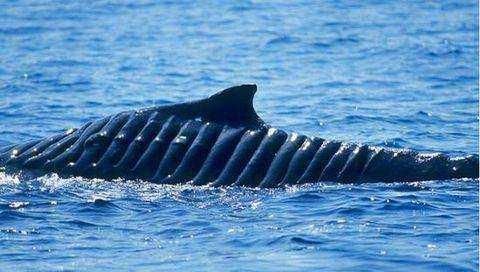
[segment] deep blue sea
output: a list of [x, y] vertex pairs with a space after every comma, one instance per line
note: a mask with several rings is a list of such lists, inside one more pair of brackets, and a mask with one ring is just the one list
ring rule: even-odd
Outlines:
[[[219, 90], [241, 83], [257, 83], [259, 90], [253, 103], [262, 118], [278, 128], [331, 139], [457, 155], [478, 154], [478, 1], [284, 1], [207, 1], [203, 2], [138, 0], [124, 1], [66, 1], [2, 0], [0, 4], [0, 146], [46, 136], [81, 124], [92, 119], [121, 111], [203, 98]], [[214, 188], [183, 186], [163, 186], [132, 181], [113, 182], [78, 178], [62, 179], [54, 175], [28, 180], [0, 173], [0, 271], [409, 271], [477, 271], [479, 263], [478, 180], [457, 180], [386, 184], [347, 184], [326, 183], [283, 189]]]

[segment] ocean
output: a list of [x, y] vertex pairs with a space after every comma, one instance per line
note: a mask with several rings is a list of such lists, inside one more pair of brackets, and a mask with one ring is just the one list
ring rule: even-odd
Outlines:
[[[199, 99], [234, 85], [252, 83], [259, 85], [254, 104], [259, 115], [274, 127], [329, 139], [460, 156], [479, 153], [478, 1], [242, 1], [230, 3], [226, 1], [59, 1], [0, 1], [0, 146], [44, 137], [68, 128], [76, 127], [89, 120], [121, 111]], [[30, 180], [0, 173], [0, 271], [354, 271], [479, 271], [479, 181], [470, 179], [405, 183], [336, 184], [330, 182], [278, 189], [224, 188], [161, 185], [129, 180], [110, 181], [79, 178], [60, 178], [53, 174]]]

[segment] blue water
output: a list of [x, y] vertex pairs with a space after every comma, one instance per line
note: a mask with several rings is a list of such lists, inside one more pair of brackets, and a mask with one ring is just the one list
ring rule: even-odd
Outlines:
[[[457, 155], [478, 153], [478, 1], [388, 1], [256, 2], [227, 3], [216, 1], [193, 4], [188, 1], [74, 1], [0, 1], [0, 146], [46, 136], [66, 128], [75, 127], [90, 119], [125, 110], [201, 98], [234, 84], [255, 83], [260, 87], [254, 103], [262, 118], [276, 127], [326, 138]], [[30, 181], [0, 174], [0, 271], [117, 271], [121, 270], [252, 271], [476, 271], [479, 265], [478, 180], [458, 180], [388, 184], [343, 185], [328, 183], [274, 190], [237, 188], [219, 189], [182, 186], [162, 186], [131, 181], [110, 182], [77, 178], [61, 179], [52, 174]]]

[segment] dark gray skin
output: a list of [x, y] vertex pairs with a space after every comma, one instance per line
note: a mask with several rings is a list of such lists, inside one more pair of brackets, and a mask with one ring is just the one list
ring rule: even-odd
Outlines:
[[233, 185], [255, 187], [276, 187], [322, 181], [345, 182], [385, 182], [435, 180], [458, 178], [479, 178], [479, 165], [478, 154], [461, 158], [450, 158], [443, 154], [428, 155], [409, 150], [397, 150], [331, 141], [285, 132], [266, 125], [255, 112], [252, 102], [256, 89], [256, 85], [243, 85], [227, 89], [203, 100], [125, 112], [89, 122], [78, 129], [70, 130], [52, 137], [0, 149], [0, 165], [8, 172], [27, 171], [38, 175], [53, 172], [63, 176], [78, 176], [108, 179], [120, 178], [144, 180], [164, 184], [177, 184], [190, 183], [196, 185], [226, 186]]

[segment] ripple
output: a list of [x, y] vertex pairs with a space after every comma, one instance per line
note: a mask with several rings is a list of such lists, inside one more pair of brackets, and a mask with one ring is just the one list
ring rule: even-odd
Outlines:
[[292, 237], [290, 240], [292, 243], [304, 245], [315, 245], [322, 244], [322, 242], [311, 238], [310, 239], [302, 237]]
[[378, 210], [386, 211], [411, 211], [418, 210], [427, 211], [431, 211], [440, 210], [436, 206], [428, 203], [416, 200], [408, 201], [406, 201], [398, 199], [387, 199], [383, 201], [383, 206], [379, 207]]
[[282, 35], [284, 36], [279, 36], [269, 40], [266, 44], [265, 46], [268, 47], [272, 47], [276, 46], [285, 45], [296, 43], [300, 41], [298, 38], [292, 36], [286, 35]]
[[60, 222], [61, 223], [68, 224], [66, 225], [77, 227], [83, 228], [90, 227], [96, 227], [101, 226], [97, 224], [77, 219], [71, 219], [73, 220], [69, 220]]
[[44, 33], [45, 32], [50, 31], [53, 29], [47, 27], [31, 26], [27, 26], [23, 27], [4, 27], [0, 28], [0, 34], [9, 35], [28, 35]]
[[296, 202], [300, 203], [311, 202], [315, 203], [316, 201], [317, 203], [323, 200], [324, 200], [324, 196], [322, 196], [320, 192], [305, 192], [292, 197], [290, 197], [285, 201], [288, 202]]

